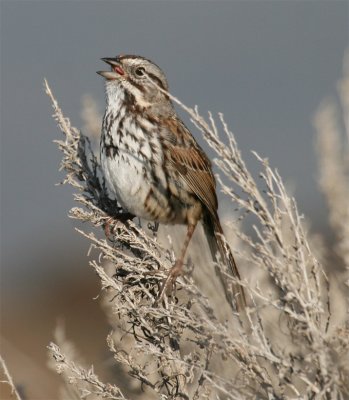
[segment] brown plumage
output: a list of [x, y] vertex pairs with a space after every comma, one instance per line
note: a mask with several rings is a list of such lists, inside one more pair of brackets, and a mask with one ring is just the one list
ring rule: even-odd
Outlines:
[[[150, 61], [140, 56], [123, 56], [114, 58], [104, 59], [111, 67], [111, 71], [103, 71], [98, 73], [106, 78], [107, 107], [103, 122], [101, 142], [101, 164], [109, 187], [120, 203], [126, 210], [137, 216], [163, 223], [178, 223], [188, 225], [187, 233], [181, 252], [163, 285], [160, 297], [161, 299], [181, 272], [186, 251], [198, 222], [202, 220], [213, 259], [218, 262], [218, 256], [224, 264], [228, 266], [233, 277], [240, 279], [239, 273], [232, 254], [224, 239], [223, 232], [217, 212], [218, 204], [216, 194], [216, 185], [209, 159], [186, 127], [176, 114], [172, 103], [163, 90], [168, 90], [166, 78], [160, 68]], [[238, 310], [244, 309], [246, 303], [243, 288], [238, 284], [232, 284], [233, 297], [228, 296], [230, 302], [234, 302]]]

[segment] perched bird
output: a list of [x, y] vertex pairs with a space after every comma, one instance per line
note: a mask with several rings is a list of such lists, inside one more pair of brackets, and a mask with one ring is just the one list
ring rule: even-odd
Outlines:
[[[218, 205], [216, 193], [216, 185], [209, 159], [177, 114], [167, 93], [168, 83], [164, 73], [156, 64], [145, 58], [134, 55], [120, 55], [113, 58], [101, 59], [110, 66], [110, 70], [96, 72], [105, 78], [106, 98], [107, 103], [102, 125], [102, 132], [100, 146], [100, 160], [106, 182], [120, 204], [126, 211], [144, 219], [166, 224], [187, 224], [187, 231], [181, 251], [162, 288], [161, 296], [182, 272], [184, 258], [188, 246], [198, 222], [202, 221], [212, 255], [214, 260], [218, 260], [217, 255], [229, 267], [233, 276], [241, 279], [231, 251], [224, 241], [223, 232], [217, 211]], [[243, 287], [237, 283], [233, 285], [233, 300], [238, 310], [245, 307], [245, 297]]]

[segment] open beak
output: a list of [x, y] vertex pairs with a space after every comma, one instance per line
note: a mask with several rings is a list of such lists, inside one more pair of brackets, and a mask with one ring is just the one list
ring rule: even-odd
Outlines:
[[108, 80], [114, 80], [125, 74], [125, 73], [122, 67], [118, 58], [117, 57], [115, 58], [102, 58], [101, 60], [105, 62], [109, 65], [110, 65], [112, 70], [110, 71], [97, 71], [97, 73], [103, 77]]

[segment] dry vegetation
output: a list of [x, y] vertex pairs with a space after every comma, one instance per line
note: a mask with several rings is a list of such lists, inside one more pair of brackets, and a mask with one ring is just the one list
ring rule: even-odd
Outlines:
[[[194, 109], [189, 109], [174, 98], [177, 103], [186, 110], [208, 144], [216, 153], [215, 165], [219, 171], [219, 187], [240, 211], [227, 229], [230, 244], [239, 261], [249, 305], [244, 316], [233, 313], [214, 273], [213, 263], [203, 247], [204, 239], [202, 233], [198, 232], [187, 263], [185, 275], [178, 279], [176, 292], [162, 304], [155, 305], [161, 282], [174, 261], [176, 252], [176, 234], [181, 234], [181, 227], [158, 227], [143, 221], [123, 221], [117, 203], [109, 198], [98, 165], [98, 158], [93, 155], [94, 140], [99, 134], [99, 115], [91, 98], [85, 101], [85, 126], [82, 133], [65, 118], [46, 81], [45, 88], [52, 101], [55, 119], [64, 135], [64, 140], [56, 142], [63, 153], [62, 169], [66, 172], [65, 182], [75, 188], [75, 199], [79, 206], [70, 210], [69, 217], [88, 223], [83, 231], [77, 230], [91, 242], [92, 265], [101, 281], [102, 301], [111, 329], [106, 341], [118, 370], [113, 383], [100, 382], [97, 371], [80, 363], [73, 345], [58, 328], [54, 342], [48, 346], [51, 364], [63, 378], [61, 399], [236, 399], [261, 398], [349, 399], [349, 336], [347, 300], [347, 285], [349, 261], [349, 156], [347, 140], [349, 136], [349, 64], [347, 60], [344, 77], [339, 86], [342, 111], [331, 101], [321, 107], [315, 119], [318, 141], [320, 185], [327, 199], [331, 226], [336, 237], [335, 253], [307, 231], [294, 199], [289, 196], [277, 171], [270, 167], [267, 160], [255, 155], [261, 170], [257, 181], [246, 167], [234, 137], [220, 114], [215, 121], [211, 113], [206, 120]], [[110, 222], [112, 234], [106, 239], [103, 230], [106, 221]], [[232, 279], [222, 266], [218, 266], [228, 282]], [[245, 234], [247, 224], [253, 227], [253, 235]], [[340, 129], [341, 123], [348, 136], [345, 140]]]

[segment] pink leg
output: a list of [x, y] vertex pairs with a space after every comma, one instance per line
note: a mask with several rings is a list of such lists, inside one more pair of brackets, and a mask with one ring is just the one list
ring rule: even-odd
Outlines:
[[186, 237], [179, 258], [177, 258], [175, 265], [171, 268], [166, 279], [164, 281], [160, 290], [158, 301], [162, 300], [165, 294], [169, 295], [172, 291], [176, 280], [178, 276], [182, 274], [184, 258], [189, 244], [194, 232], [196, 227], [196, 223], [194, 224], [190, 224], [188, 225]]

